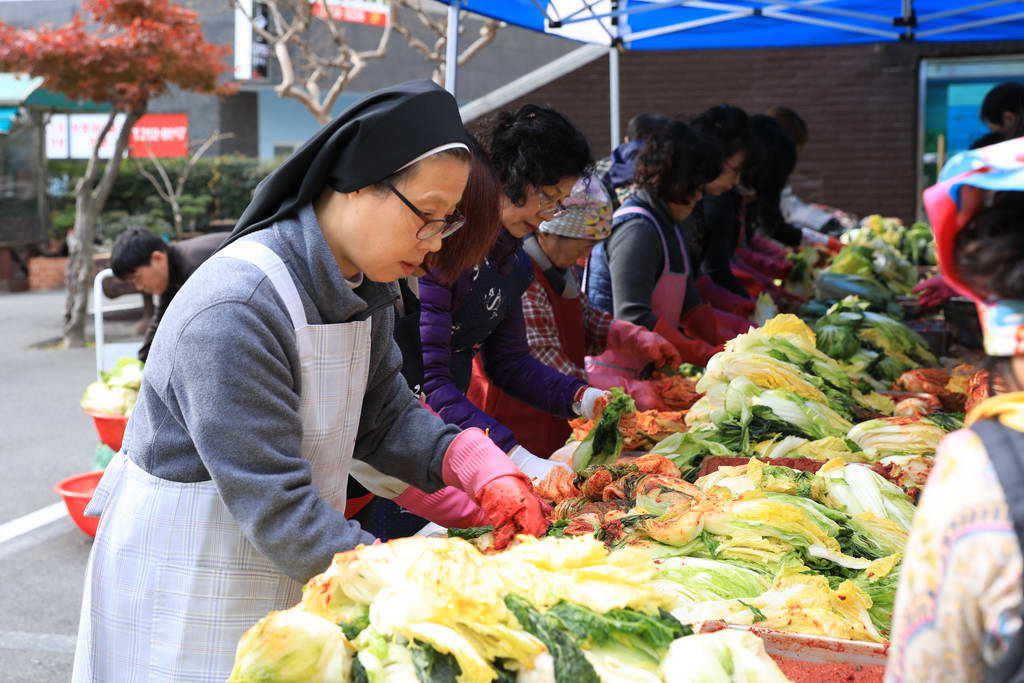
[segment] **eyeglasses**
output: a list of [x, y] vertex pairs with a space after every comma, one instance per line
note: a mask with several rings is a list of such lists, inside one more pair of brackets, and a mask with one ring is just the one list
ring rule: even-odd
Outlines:
[[458, 210], [443, 218], [431, 219], [400, 192], [388, 180], [382, 183], [398, 198], [419, 218], [423, 221], [423, 225], [417, 230], [416, 237], [420, 240], [427, 240], [439, 234], [444, 239], [450, 236], [463, 227], [466, 221], [465, 216]]
[[541, 208], [540, 213], [548, 214], [552, 218], [562, 215], [568, 210], [561, 201], [553, 198], [548, 195], [542, 190], [538, 190], [536, 194], [541, 203]]

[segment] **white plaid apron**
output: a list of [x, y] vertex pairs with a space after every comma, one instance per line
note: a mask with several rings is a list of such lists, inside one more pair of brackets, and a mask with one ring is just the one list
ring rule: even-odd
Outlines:
[[[73, 681], [224, 681], [230, 673], [238, 638], [269, 611], [292, 607], [301, 597], [301, 585], [281, 573], [244, 537], [211, 481], [183, 484], [155, 478], [121, 453], [110, 463], [86, 513], [102, 516], [87, 570]], [[295, 329], [301, 362], [302, 457], [312, 464], [312, 482], [335, 509], [345, 512], [347, 482], [368, 373], [371, 320], [327, 325], [308, 325], [296, 287], [283, 262], [270, 248], [248, 239], [233, 243], [213, 257], [233, 257], [253, 263], [267, 275], [288, 310]]]

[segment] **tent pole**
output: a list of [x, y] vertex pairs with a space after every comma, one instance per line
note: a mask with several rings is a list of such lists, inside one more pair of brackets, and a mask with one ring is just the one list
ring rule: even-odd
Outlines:
[[903, 0], [903, 18], [905, 29], [902, 37], [909, 40], [913, 37], [914, 31], [913, 18], [914, 14], [913, 7], [913, 0]]
[[448, 7], [447, 32], [445, 59], [445, 79], [444, 86], [454, 97], [456, 94], [456, 84], [458, 64], [458, 48], [460, 9], [458, 0], [452, 0]]
[[619, 70], [619, 51], [617, 46], [612, 45], [609, 52], [609, 85], [610, 107], [610, 127], [611, 149], [613, 150], [621, 143], [620, 126], [620, 93]]

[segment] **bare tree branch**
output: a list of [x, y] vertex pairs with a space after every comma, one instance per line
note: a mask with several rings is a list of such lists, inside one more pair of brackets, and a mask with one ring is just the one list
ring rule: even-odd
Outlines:
[[[365, 68], [368, 62], [385, 56], [396, 18], [393, 7], [388, 8], [389, 18], [375, 49], [359, 51], [355, 49], [347, 37], [342, 21], [335, 17], [329, 0], [262, 0], [269, 10], [271, 24], [267, 27], [260, 26], [259, 18], [252, 13], [243, 11], [256, 33], [264, 39], [272, 50], [282, 75], [275, 89], [279, 97], [297, 99], [322, 124], [329, 122], [331, 112], [341, 93]], [[233, 6], [240, 7], [240, 0], [228, 0]]]
[[[168, 176], [162, 165], [158, 162], [155, 163], [159, 172], [160, 178], [156, 177], [147, 169], [143, 163], [137, 161], [136, 166], [141, 175], [149, 181], [154, 188], [161, 199], [168, 203], [173, 202], [174, 189]], [[150, 159], [154, 160], [157, 158], [150, 153]]]
[[235, 137], [233, 133], [221, 133], [215, 130], [210, 136], [200, 143], [178, 176], [176, 183], [172, 181], [162, 161], [152, 152], [151, 148], [147, 148], [148, 158], [158, 172], [159, 179], [146, 169], [143, 163], [137, 162], [138, 170], [153, 186], [159, 195], [171, 208], [175, 236], [180, 237], [182, 233], [183, 221], [180, 200], [184, 193], [187, 181], [192, 171], [200, 159], [215, 142]]
[[[414, 13], [422, 25], [432, 33], [435, 39], [432, 46], [417, 36], [407, 27], [395, 21], [395, 31], [399, 33], [413, 49], [417, 51], [428, 61], [434, 64], [433, 78], [438, 84], [443, 83], [445, 74], [445, 62], [447, 43], [447, 19], [441, 20], [433, 17], [431, 12], [423, 6], [422, 0], [392, 0], [392, 5], [404, 7]], [[499, 29], [506, 26], [505, 22], [489, 19], [484, 22], [475, 41], [461, 51], [457, 58], [457, 66], [463, 66], [476, 56], [495, 39]], [[461, 20], [468, 14], [461, 11], [459, 32], [460, 36], [465, 32], [465, 23]]]

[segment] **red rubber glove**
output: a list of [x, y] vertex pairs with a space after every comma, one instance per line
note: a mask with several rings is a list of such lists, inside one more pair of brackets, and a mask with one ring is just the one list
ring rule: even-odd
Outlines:
[[500, 549], [506, 546], [517, 533], [540, 535], [546, 531], [548, 524], [545, 515], [549, 508], [533, 493], [529, 478], [519, 470], [509, 457], [495, 445], [481, 429], [471, 428], [460, 433], [447, 448], [442, 465], [442, 477], [444, 482], [465, 492], [479, 504], [484, 514], [495, 527], [496, 547]]
[[714, 346], [700, 339], [695, 339], [685, 336], [676, 328], [667, 324], [664, 320], [659, 318], [654, 330], [673, 344], [679, 352], [683, 362], [687, 362], [700, 367], [705, 367], [712, 356], [723, 350], [722, 345]]
[[657, 367], [677, 366], [682, 363], [679, 352], [673, 344], [660, 335], [643, 327], [624, 320], [614, 319], [611, 324], [608, 334], [608, 348], [625, 351], [653, 364]]
[[549, 525], [547, 517], [551, 508], [538, 498], [524, 475], [506, 475], [493, 480], [484, 486], [479, 495], [479, 503], [484, 513], [494, 527], [494, 547], [499, 550], [506, 547], [518, 533], [536, 536], [544, 535]]
[[634, 400], [639, 410], [669, 410], [650, 381], [629, 379], [619, 376], [607, 374], [601, 374], [590, 372], [588, 376], [588, 381], [591, 386], [606, 390], [615, 387], [623, 388]]
[[715, 283], [708, 274], [699, 277], [696, 282], [702, 299], [713, 307], [745, 317], [749, 316], [754, 312], [756, 305], [752, 299], [739, 295]]
[[752, 325], [749, 321], [739, 316], [715, 309], [703, 302], [694, 307], [681, 318], [681, 326], [685, 334], [712, 344], [723, 344], [740, 334], [748, 331]]
[[785, 258], [780, 258], [764, 253], [760, 253], [744, 248], [737, 248], [735, 252], [736, 257], [751, 268], [766, 276], [770, 280], [787, 278], [795, 263]]
[[912, 291], [918, 295], [918, 300], [921, 305], [925, 307], [937, 307], [953, 296], [957, 296], [957, 292], [947, 284], [942, 275], [937, 275], [918, 284]]

